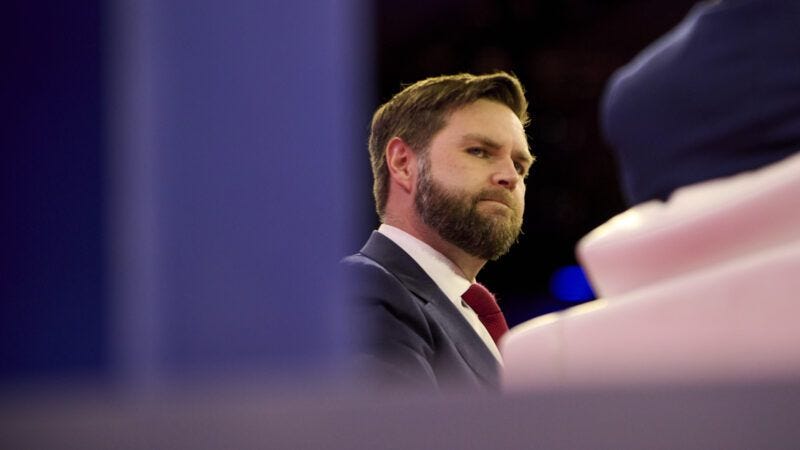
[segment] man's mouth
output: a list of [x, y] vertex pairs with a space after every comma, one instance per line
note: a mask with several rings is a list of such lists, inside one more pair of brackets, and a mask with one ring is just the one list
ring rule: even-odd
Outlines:
[[498, 203], [510, 209], [515, 210], [514, 205], [513, 199], [504, 192], [484, 192], [483, 195], [479, 196], [479, 201], [484, 201], [489, 202]]
[[512, 209], [508, 204], [501, 200], [491, 199], [482, 199], [478, 201], [489, 202], [501, 205], [507, 208]]

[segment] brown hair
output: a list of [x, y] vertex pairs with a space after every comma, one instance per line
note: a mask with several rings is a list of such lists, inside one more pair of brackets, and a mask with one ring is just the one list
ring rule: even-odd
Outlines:
[[406, 87], [387, 102], [380, 106], [373, 116], [369, 141], [369, 150], [374, 179], [373, 192], [378, 215], [383, 221], [389, 188], [389, 172], [386, 164], [385, 151], [389, 141], [395, 137], [400, 137], [418, 154], [424, 153], [433, 136], [445, 126], [447, 117], [455, 110], [481, 99], [493, 100], [508, 106], [517, 116], [524, 126], [528, 124], [527, 103], [522, 85], [515, 76], [504, 72], [483, 75], [461, 74], [435, 77], [420, 81]]

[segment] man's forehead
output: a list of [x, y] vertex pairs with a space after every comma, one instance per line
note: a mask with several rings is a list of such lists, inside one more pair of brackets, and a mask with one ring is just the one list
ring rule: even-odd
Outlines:
[[[502, 141], [510, 139], [517, 142], [512, 143], [514, 150], [531, 154], [524, 125], [514, 111], [507, 105], [499, 101], [487, 98], [481, 98], [470, 103], [449, 110], [444, 116], [444, 124], [434, 137], [435, 139], [443, 134], [449, 134], [448, 140], [460, 143], [468, 140], [477, 141], [492, 147], [503, 148]], [[510, 134], [508, 128], [501, 125], [501, 129], [497, 129], [497, 123], [492, 124], [492, 120], [479, 116], [488, 114], [492, 117], [497, 117], [497, 112], [486, 111], [485, 106], [502, 108], [508, 117], [513, 117]], [[462, 129], [466, 125], [469, 129]]]
[[[455, 114], [461, 115], [470, 111], [475, 112], [481, 111], [485, 114], [497, 115], [496, 110], [503, 110], [509, 116], [514, 118], [514, 127], [519, 129], [520, 131], [524, 130], [524, 126], [521, 120], [511, 107], [506, 104], [495, 100], [482, 98], [475, 101], [453, 109], [445, 115], [445, 121], [449, 122]], [[495, 110], [491, 112], [487, 110]]]

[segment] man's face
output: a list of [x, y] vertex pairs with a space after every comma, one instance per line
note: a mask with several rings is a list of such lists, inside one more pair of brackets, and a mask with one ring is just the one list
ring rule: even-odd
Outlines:
[[434, 136], [425, 155], [421, 159], [415, 202], [416, 209], [422, 220], [446, 240], [458, 246], [471, 255], [488, 260], [495, 260], [507, 252], [520, 233], [524, 208], [524, 178], [533, 160], [530, 154], [522, 124], [510, 109], [500, 103], [482, 99], [453, 112], [447, 120], [447, 125]]

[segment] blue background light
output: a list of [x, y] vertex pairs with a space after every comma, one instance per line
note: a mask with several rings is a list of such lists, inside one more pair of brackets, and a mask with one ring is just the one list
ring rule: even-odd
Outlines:
[[550, 281], [550, 288], [551, 292], [558, 300], [570, 302], [579, 302], [592, 300], [596, 298], [594, 293], [582, 268], [577, 265], [569, 265], [561, 268], [555, 271]]

